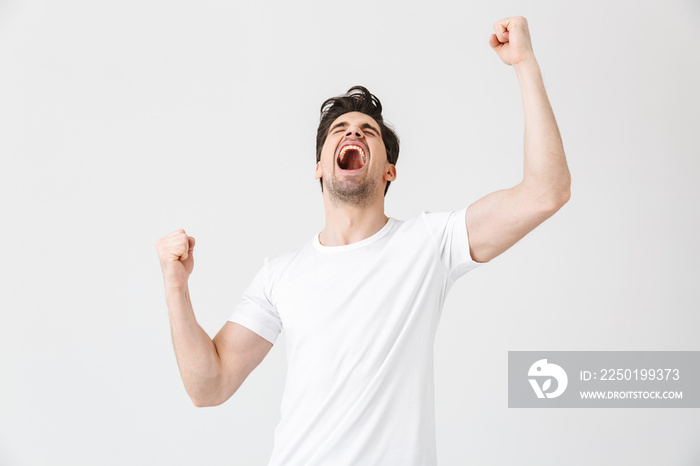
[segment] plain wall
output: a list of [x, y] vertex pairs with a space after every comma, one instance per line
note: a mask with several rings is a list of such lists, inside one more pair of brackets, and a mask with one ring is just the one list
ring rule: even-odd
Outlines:
[[183, 388], [174, 355], [155, 240], [181, 227], [197, 239], [190, 288], [197, 320], [212, 337], [225, 323], [265, 256], [295, 248], [324, 228], [324, 212], [320, 184], [314, 178], [316, 132], [321, 102], [360, 83], [377, 95], [402, 140], [397, 175], [386, 196], [386, 214], [403, 220], [422, 211], [456, 210], [493, 191], [516, 185], [522, 178], [524, 117], [517, 75], [487, 44], [495, 21], [518, 14], [527, 17], [534, 50], [561, 133], [572, 178], [572, 198], [566, 206], [505, 253], [457, 281], [446, 301], [436, 343], [437, 442], [440, 464], [700, 465], [700, 412], [696, 409], [508, 409], [507, 404], [507, 351], [512, 350], [699, 350], [700, 170], [698, 143], [700, 62], [699, 7], [695, 1], [643, 2], [379, 2], [87, 1], [0, 1], [0, 316], [0, 465], [265, 465], [270, 455], [286, 372], [284, 330], [266, 358], [229, 401], [215, 408], [195, 408]]

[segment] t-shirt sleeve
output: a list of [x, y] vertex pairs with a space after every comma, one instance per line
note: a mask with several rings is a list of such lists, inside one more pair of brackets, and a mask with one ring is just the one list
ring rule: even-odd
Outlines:
[[266, 257], [263, 265], [259, 270], [248, 287], [243, 293], [241, 301], [234, 310], [228, 321], [239, 323], [274, 344], [278, 335], [282, 329], [282, 323], [279, 315], [275, 307], [270, 300], [270, 292], [269, 267], [268, 260]]
[[471, 258], [465, 218], [468, 206], [455, 211], [445, 212], [433, 212], [423, 211], [421, 215], [429, 230], [437, 249], [439, 258], [447, 271], [450, 279], [454, 281], [468, 272], [484, 264], [475, 261]]

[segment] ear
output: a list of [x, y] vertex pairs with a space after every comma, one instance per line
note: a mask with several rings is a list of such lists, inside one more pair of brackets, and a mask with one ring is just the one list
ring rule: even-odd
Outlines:
[[319, 162], [318, 161], [315, 168], [314, 179], [318, 179], [322, 177], [321, 164], [320, 160]]
[[397, 178], [397, 174], [395, 165], [393, 164], [388, 164], [388, 166], [384, 174], [383, 179], [389, 181], [393, 181]]

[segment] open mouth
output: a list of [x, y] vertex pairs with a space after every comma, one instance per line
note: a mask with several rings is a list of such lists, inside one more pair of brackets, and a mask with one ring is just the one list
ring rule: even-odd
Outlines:
[[341, 170], [358, 170], [364, 167], [366, 163], [366, 155], [364, 152], [363, 148], [358, 145], [349, 144], [343, 147], [339, 153], [337, 159], [337, 163]]

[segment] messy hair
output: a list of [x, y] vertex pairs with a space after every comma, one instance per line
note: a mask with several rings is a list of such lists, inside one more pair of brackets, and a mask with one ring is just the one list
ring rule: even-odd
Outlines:
[[[395, 165], [399, 155], [399, 139], [395, 131], [384, 122], [382, 115], [382, 106], [378, 98], [372, 94], [365, 87], [357, 85], [349, 89], [345, 95], [329, 98], [321, 106], [320, 123], [317, 130], [316, 147], [316, 162], [320, 162], [322, 149], [328, 135], [329, 128], [333, 121], [343, 114], [355, 111], [363, 113], [371, 117], [378, 123], [385, 148], [388, 162]], [[385, 197], [391, 182], [387, 181], [384, 193]], [[323, 180], [320, 178], [321, 188], [323, 193]]]

